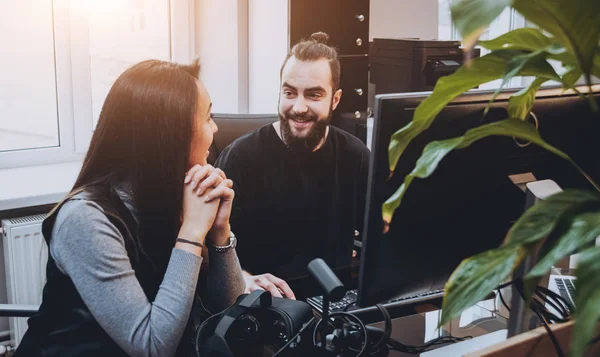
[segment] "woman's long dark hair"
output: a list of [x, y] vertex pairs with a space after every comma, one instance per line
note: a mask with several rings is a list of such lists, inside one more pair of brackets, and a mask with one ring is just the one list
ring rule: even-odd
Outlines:
[[133, 245], [135, 252], [127, 252], [131, 255], [141, 253], [150, 260], [157, 278], [163, 276], [179, 229], [183, 196], [183, 182], [188, 165], [198, 105], [200, 64], [197, 60], [190, 65], [182, 65], [156, 60], [148, 60], [132, 66], [119, 76], [108, 93], [80, 173], [74, 185], [72, 193], [96, 185], [115, 185], [127, 182], [131, 188], [138, 224], [138, 234]]

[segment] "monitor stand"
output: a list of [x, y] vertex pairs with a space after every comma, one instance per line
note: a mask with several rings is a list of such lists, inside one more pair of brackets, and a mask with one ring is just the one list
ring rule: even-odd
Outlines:
[[[511, 290], [512, 294], [511, 299], [511, 310], [508, 325], [508, 338], [536, 328], [538, 322], [537, 317], [525, 303], [513, 283]], [[541, 200], [545, 199], [551, 195], [563, 191], [553, 180], [541, 180], [529, 182], [525, 184], [526, 190], [525, 211]], [[513, 274], [513, 280], [524, 277], [533, 267], [537, 262], [537, 258], [538, 252], [534, 252], [528, 256], [515, 270]]]

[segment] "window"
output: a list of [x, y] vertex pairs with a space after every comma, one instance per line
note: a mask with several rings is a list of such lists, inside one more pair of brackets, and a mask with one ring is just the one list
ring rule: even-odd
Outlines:
[[47, 162], [49, 156], [59, 161], [75, 158], [73, 127], [71, 97], [70, 59], [68, 55], [68, 28], [57, 24], [68, 19], [68, 9], [64, 7], [64, 0], [46, 1], [34, 0], [8, 1], [0, 3], [0, 43], [4, 44], [0, 58], [2, 73], [0, 80], [0, 167], [21, 166], [32, 163]]
[[[45, 147], [54, 147], [59, 145], [59, 130], [57, 116], [54, 40], [52, 24], [52, 2], [33, 4], [39, 1], [28, 0], [16, 2], [0, 2], [0, 12], [3, 18], [0, 24], [0, 41], [4, 48], [11, 48], [16, 50], [13, 54], [0, 56], [0, 64], [3, 74], [0, 78], [0, 151], [18, 150]], [[23, 46], [24, 42], [37, 45], [35, 46]], [[35, 106], [30, 100], [35, 97]], [[23, 21], [24, 17], [30, 21]]]
[[[524, 17], [511, 8], [506, 8], [490, 25], [488, 29], [481, 35], [480, 40], [486, 40], [493, 39], [503, 34], [518, 28], [529, 26], [525, 21]], [[438, 36], [440, 40], [461, 40], [460, 36], [453, 24], [451, 18], [450, 7], [453, 0], [438, 0], [439, 10], [439, 17]], [[513, 79], [504, 87], [521, 87], [527, 85], [531, 79], [518, 77]], [[498, 88], [501, 84], [503, 80], [496, 80], [482, 85], [478, 88], [489, 89], [493, 89]], [[482, 56], [490, 52], [487, 49], [479, 47], [481, 51]]]
[[89, 51], [91, 71], [91, 95], [93, 126], [95, 128], [105, 98], [110, 88], [118, 76], [131, 65], [147, 59], [171, 60], [169, 17], [169, 0], [135, 0], [131, 1], [115, 0], [104, 0], [102, 1], [93, 1], [89, 9], [94, 15], [89, 17]]
[[45, 164], [82, 159], [98, 119], [103, 102], [114, 80], [129, 66], [142, 60], [157, 59], [189, 62], [192, 56], [194, 0], [77, 0], [20, 0], [0, 2], [0, 43], [4, 44], [0, 58], [2, 73], [0, 80], [0, 169], [4, 168]]

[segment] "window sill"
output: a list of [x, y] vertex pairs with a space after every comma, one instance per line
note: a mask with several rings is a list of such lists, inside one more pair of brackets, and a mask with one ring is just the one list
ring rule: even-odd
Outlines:
[[57, 203], [69, 192], [73, 185], [81, 168], [82, 161], [72, 161], [63, 163], [6, 169], [0, 169], [0, 211], [43, 205]]

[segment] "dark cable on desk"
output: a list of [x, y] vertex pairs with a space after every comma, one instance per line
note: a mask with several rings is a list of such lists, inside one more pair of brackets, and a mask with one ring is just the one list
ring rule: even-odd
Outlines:
[[501, 292], [501, 288], [498, 288], [498, 291], [497, 289], [501, 302], [503, 305], [507, 310], [509, 312], [511, 311], [504, 299], [502, 294]]
[[[569, 321], [572, 315], [571, 312], [574, 308], [570, 302], [558, 294], [542, 286], [537, 286], [533, 296], [540, 300], [539, 302], [532, 297], [531, 304], [537, 304], [540, 313], [548, 319], [546, 320], [551, 320], [555, 322], [564, 322]], [[513, 281], [502, 285], [497, 288], [498, 294], [503, 305], [509, 312], [511, 311], [502, 294], [501, 289], [515, 283], [517, 281]], [[555, 310], [562, 315], [559, 317], [547, 310], [543, 303], [546, 303], [555, 309]], [[523, 297], [524, 293], [520, 295]]]
[[544, 295], [545, 300], [549, 302], [552, 300], [558, 305], [561, 307], [557, 309], [553, 303], [549, 304], [554, 307], [558, 311], [562, 313], [564, 317], [570, 318], [574, 309], [574, 307], [571, 302], [555, 292], [548, 289], [544, 287], [539, 286], [537, 289], [540, 293]]
[[541, 321], [548, 334], [548, 335], [552, 342], [559, 357], [564, 357], [564, 355], [560, 346], [553, 333], [549, 327], [549, 325], [544, 318], [540, 313], [537, 306], [534, 306], [533, 309], [534, 312], [538, 317]]
[[411, 354], [420, 354], [428, 351], [440, 345], [450, 344], [460, 342], [472, 338], [472, 336], [468, 336], [461, 338], [456, 337], [452, 336], [443, 336], [430, 341], [421, 346], [415, 346], [407, 345], [403, 344], [392, 338], [390, 339], [389, 344], [391, 349], [401, 352]]
[[[354, 349], [348, 348], [352, 351], [358, 353], [355, 357], [362, 357], [365, 352], [366, 352], [368, 343], [367, 334], [367, 329], [362, 321], [356, 316], [346, 312], [341, 312], [333, 312], [329, 314], [329, 318], [341, 317], [352, 322], [358, 325], [361, 329], [363, 333], [364, 337], [361, 350], [359, 351]], [[316, 338], [317, 333], [321, 324], [325, 321], [321, 318], [316, 325], [313, 331], [313, 336], [312, 341], [315, 348], [318, 344]], [[321, 336], [321, 343], [326, 345], [326, 336]], [[331, 323], [330, 321], [326, 321], [327, 325]]]
[[376, 306], [382, 313], [385, 322], [385, 326], [383, 330], [372, 326], [367, 326], [368, 330], [373, 333], [381, 333], [382, 335], [379, 342], [370, 347], [368, 351], [369, 355], [375, 355], [382, 352], [387, 347], [390, 349], [409, 354], [419, 354], [427, 351], [441, 344], [450, 344], [466, 340], [472, 338], [471, 336], [460, 338], [452, 336], [443, 336], [430, 341], [421, 346], [405, 345], [396, 340], [391, 338], [392, 326], [391, 316], [387, 310], [383, 305], [378, 304]]
[[[557, 354], [560, 357], [565, 357], [560, 346], [549, 326], [546, 320], [540, 312], [539, 306], [540, 302], [533, 298], [531, 302], [530, 307], [537, 316], [546, 330], [548, 335], [554, 346]], [[522, 299], [525, 301], [525, 297], [522, 280], [519, 280], [515, 285], [516, 289], [519, 293]]]
[[[381, 333], [381, 337], [377, 342], [372, 345], [369, 345], [367, 354], [372, 355], [376, 355], [386, 350], [390, 339], [391, 339], [392, 325], [392, 320], [390, 314], [384, 306], [380, 304], [375, 305], [380, 311], [384, 319], [384, 329], [382, 330], [379, 328], [372, 326], [367, 326], [366, 329], [372, 333]], [[367, 344], [369, 339], [367, 337]]]
[[292, 338], [274, 354], [273, 353], [272, 357], [275, 357], [279, 355], [293, 342], [309, 327], [311, 326], [316, 319], [316, 317], [313, 317], [302, 327], [301, 328], [296, 335]]
[[497, 290], [502, 289], [504, 288], [512, 285], [515, 284], [518, 279], [514, 280], [512, 280], [503, 284], [500, 285], [496, 287]]

